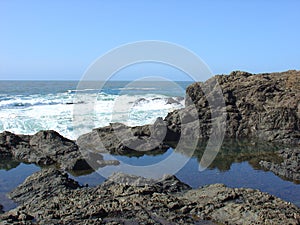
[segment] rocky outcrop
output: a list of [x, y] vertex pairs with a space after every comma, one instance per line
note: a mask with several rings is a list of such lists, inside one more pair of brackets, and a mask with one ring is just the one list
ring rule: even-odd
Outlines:
[[215, 184], [192, 190], [188, 185], [181, 183], [175, 176], [168, 176], [159, 181], [147, 180], [143, 178], [119, 174], [114, 175], [101, 185], [93, 188], [81, 187], [62, 173], [53, 169], [47, 169], [32, 175], [10, 195], [22, 205], [0, 216], [4, 224], [91, 224], [201, 224], [205, 221], [211, 221], [224, 224], [300, 224], [300, 209], [290, 203], [285, 202], [271, 195], [256, 190], [241, 188], [229, 188], [221, 184]]
[[[210, 99], [210, 103], [217, 104], [220, 97], [217, 93], [217, 85], [222, 89], [225, 106], [215, 104], [214, 108], [222, 111], [222, 106], [227, 115], [225, 137], [240, 138], [244, 137], [251, 138], [258, 138], [269, 141], [277, 141], [289, 143], [300, 143], [300, 71], [290, 71], [279, 73], [251, 74], [246, 72], [236, 71], [229, 75], [218, 75], [204, 83], [194, 83], [187, 88], [186, 93], [190, 100], [186, 101], [186, 108], [169, 113], [165, 120], [168, 124], [168, 130], [181, 134], [181, 126], [182, 122], [180, 116], [187, 114], [192, 106], [196, 107], [198, 111], [198, 117], [200, 124], [200, 138], [209, 138], [212, 124], [210, 106], [207, 100], [208, 95]], [[190, 127], [193, 131], [193, 121], [190, 121]]]
[[[121, 155], [130, 153], [137, 154], [159, 150], [166, 150], [170, 144], [173, 148], [180, 139], [208, 139], [211, 135], [213, 123], [217, 125], [217, 130], [214, 134], [222, 136], [223, 131], [226, 138], [248, 138], [265, 140], [271, 142], [296, 143], [300, 143], [300, 71], [290, 71], [279, 73], [252, 74], [245, 72], [235, 71], [228, 75], [218, 75], [203, 83], [194, 83], [187, 88], [186, 93], [187, 96], [185, 108], [174, 111], [168, 114], [164, 120], [160, 118], [152, 125], [129, 127], [120, 123], [114, 123], [106, 127], [94, 129], [93, 131], [78, 138], [77, 143], [83, 150], [89, 150], [101, 152], [108, 152]], [[218, 124], [225, 124], [224, 129]], [[214, 112], [210, 111], [212, 107]]]
[[[48, 131], [41, 131], [33, 135], [17, 135], [6, 131], [0, 134], [0, 155], [4, 157], [10, 157], [22, 162], [33, 163], [37, 164], [41, 166], [46, 166], [56, 164], [62, 168], [68, 170], [88, 170], [92, 169], [87, 161], [89, 159], [89, 155], [87, 152], [85, 156], [88, 158], [84, 158], [75, 142], [64, 137], [54, 131], [50, 130]], [[99, 161], [99, 165], [103, 166], [109, 164], [113, 163], [104, 161], [101, 155], [96, 159]], [[91, 161], [96, 158], [92, 157]]]
[[0, 203], [0, 214], [4, 213], [3, 208], [3, 207]]
[[166, 125], [162, 118], [158, 118], [153, 125], [149, 125], [130, 127], [120, 123], [113, 123], [108, 126], [100, 128], [95, 129], [91, 132], [83, 135], [78, 138], [76, 142], [83, 151], [89, 151], [115, 154], [118, 155], [122, 155], [129, 154], [139, 156], [145, 154], [148, 152], [158, 152], [163, 153], [170, 147], [163, 142], [166, 132]]
[[[163, 121], [159, 117], [154, 125], [149, 125], [133, 127], [129, 127], [119, 123], [102, 128], [95, 129], [91, 132], [78, 138], [77, 143], [83, 151], [109, 152], [113, 154], [126, 155], [131, 154], [137, 156], [152, 153], [166, 151], [169, 146], [175, 149], [179, 140], [181, 144], [180, 149], [186, 149], [182, 142], [189, 143], [191, 139], [194, 142], [205, 140], [211, 137], [213, 125], [217, 124], [217, 130], [214, 130], [215, 140], [222, 142], [222, 131], [226, 138], [233, 138], [259, 140], [270, 142], [279, 142], [287, 144], [300, 144], [300, 71], [288, 71], [280, 73], [273, 73], [253, 74], [234, 70], [230, 75], [217, 75], [203, 83], [194, 83], [187, 88], [186, 93], [187, 97], [185, 108], [173, 111], [166, 116]], [[298, 178], [299, 168], [299, 163], [291, 170], [283, 172], [283, 164], [280, 169], [277, 162], [262, 162], [261, 166], [276, 171], [288, 179]], [[218, 126], [224, 123], [225, 127]]]
[[27, 203], [31, 202], [33, 204], [38, 204], [38, 200], [42, 197], [50, 198], [54, 197], [59, 193], [65, 193], [66, 191], [76, 189], [82, 187], [78, 183], [72, 179], [70, 179], [66, 173], [63, 173], [58, 170], [54, 169], [46, 169], [42, 172], [36, 173], [28, 178], [19, 186], [15, 190], [9, 194], [9, 197], [18, 203], [21, 204], [26, 202]]
[[263, 160], [259, 162], [260, 166], [261, 166], [267, 170], [269, 170], [273, 172], [277, 175], [297, 182], [300, 182], [300, 148], [286, 148], [277, 152], [277, 154], [284, 160], [280, 163], [276, 163], [268, 161]]

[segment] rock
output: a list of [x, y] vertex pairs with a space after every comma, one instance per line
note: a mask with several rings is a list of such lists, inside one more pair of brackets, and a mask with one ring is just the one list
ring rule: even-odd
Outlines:
[[281, 163], [272, 162], [263, 160], [259, 162], [260, 166], [261, 166], [267, 170], [269, 170], [273, 172], [273, 173], [277, 175], [293, 181], [300, 181], [300, 148], [287, 148], [280, 150], [277, 152], [278, 156], [279, 156], [283, 159]]
[[175, 99], [170, 97], [170, 98], [167, 99], [167, 104], [179, 104], [181, 103], [177, 100], [175, 100]]
[[89, 163], [89, 162], [93, 163], [93, 169], [102, 166], [114, 164], [117, 162], [105, 161], [101, 155], [96, 158], [99, 162], [97, 167], [94, 161], [95, 157], [89, 157], [92, 155], [86, 151], [84, 156], [75, 142], [64, 137], [54, 131], [50, 130], [48, 131], [40, 131], [33, 135], [17, 135], [6, 131], [0, 134], [0, 156], [3, 157], [12, 158], [15, 160], [28, 163], [34, 163], [41, 166], [47, 166], [55, 164], [66, 170], [93, 170]]
[[12, 150], [19, 148], [26, 148], [28, 147], [28, 143], [27, 140], [21, 138], [23, 137], [19, 136], [7, 131], [2, 132], [4, 133], [0, 133], [0, 153], [1, 157], [12, 157], [13, 153], [12, 154]]
[[242, 188], [229, 188], [221, 184], [213, 184], [199, 189], [186, 192], [181, 198], [183, 199], [187, 199], [187, 204], [195, 205], [196, 211], [198, 216], [204, 219], [206, 218], [210, 218], [223, 224], [297, 224], [300, 222], [298, 217], [300, 214], [299, 208], [287, 202], [285, 202], [280, 199], [266, 193], [263, 193], [257, 190]]
[[27, 178], [24, 182], [13, 191], [9, 195], [14, 201], [20, 204], [22, 203], [33, 204], [38, 204], [38, 202], [44, 198], [50, 198], [54, 197], [59, 193], [64, 193], [69, 190], [74, 189], [82, 187], [78, 183], [72, 179], [68, 178], [67, 174], [53, 168], [49, 168], [51, 169], [46, 169], [41, 172], [35, 173]]
[[51, 157], [59, 155], [67, 155], [68, 153], [75, 152], [79, 149], [78, 148], [74, 141], [72, 141], [62, 136], [58, 133], [54, 131], [50, 130], [51, 131], [40, 131], [31, 137], [29, 143], [31, 148], [36, 151], [40, 151], [47, 154], [47, 155]]
[[4, 213], [3, 208], [3, 207], [0, 203], [0, 214]]
[[146, 154], [150, 151], [152, 155], [156, 151], [162, 153], [166, 151], [169, 147], [168, 145], [164, 143], [164, 137], [166, 136], [166, 132], [167, 128], [165, 123], [161, 118], [157, 118], [156, 122], [153, 125], [149, 125], [130, 127], [120, 123], [113, 123], [108, 126], [100, 128], [95, 129], [91, 132], [83, 135], [78, 138], [76, 142], [82, 151], [87, 151], [108, 153], [119, 155], [123, 155], [127, 154], [139, 156]]
[[256, 190], [241, 188], [229, 188], [221, 184], [210, 185], [197, 189], [192, 189], [187, 185], [182, 183], [175, 176], [168, 176], [158, 181], [122, 174], [115, 174], [102, 184], [92, 188], [79, 186], [78, 183], [68, 178], [66, 174], [53, 169], [45, 169], [29, 177], [10, 195], [22, 205], [1, 215], [0, 219], [4, 222], [12, 221], [13, 225], [25, 220], [29, 224], [100, 224], [104, 223], [115, 224], [141, 224], [213, 224], [210, 220], [224, 224], [299, 224], [300, 209], [293, 205], [271, 195]]
[[[113, 154], [124, 155], [134, 155], [138, 156], [152, 152], [159, 151], [163, 152], [170, 146], [176, 146], [177, 141], [185, 139], [185, 141], [200, 139], [208, 139], [211, 135], [213, 124], [217, 128], [214, 132], [215, 137], [221, 139], [223, 131], [226, 138], [248, 138], [265, 140], [271, 142], [300, 143], [300, 92], [299, 88], [300, 78], [300, 71], [290, 71], [278, 73], [252, 74], [240, 71], [235, 71], [228, 75], [218, 75], [208, 80], [204, 83], [194, 83], [187, 88], [186, 93], [187, 96], [185, 108], [173, 111], [166, 116], [164, 120], [159, 117], [153, 125], [149, 125], [130, 127], [120, 123], [114, 123], [109, 126], [95, 129], [90, 133], [82, 135], [77, 139], [77, 143], [82, 151], [104, 152]], [[211, 112], [208, 97], [210, 98], [210, 103], [214, 105], [214, 112]], [[218, 84], [223, 94], [219, 97], [217, 88]], [[224, 99], [224, 105], [218, 105], [220, 98]], [[219, 126], [224, 123], [226, 127]]]
[[[225, 107], [215, 105], [216, 109], [222, 111], [227, 112], [225, 136], [233, 138], [259, 138], [268, 141], [272, 141], [299, 144], [300, 142], [300, 71], [290, 71], [279, 73], [251, 74], [246, 72], [234, 71], [229, 76], [225, 75], [218, 75], [210, 79], [204, 83], [194, 83], [187, 88], [186, 93], [187, 94], [186, 107], [175, 111], [168, 114], [164, 120], [167, 122], [169, 130], [181, 134], [181, 123], [191, 123], [194, 121], [181, 121], [180, 115], [188, 114], [190, 107], [195, 106], [198, 111], [198, 115], [197, 119], [200, 123], [199, 134], [199, 138], [209, 138], [212, 125], [210, 107], [207, 98], [209, 95], [212, 105], [219, 101], [217, 93], [217, 85], [219, 85], [222, 91], [225, 104]], [[195, 126], [191, 125], [190, 129], [193, 135]], [[203, 94], [205, 89], [207, 94]]]

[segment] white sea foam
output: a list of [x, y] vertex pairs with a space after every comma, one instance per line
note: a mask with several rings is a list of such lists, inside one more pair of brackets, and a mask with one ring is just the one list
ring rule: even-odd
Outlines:
[[67, 93], [72, 94], [72, 93], [81, 92], [87, 92], [96, 91], [100, 91], [97, 89], [83, 89], [79, 90], [68, 90]]
[[156, 90], [156, 88], [146, 87], [126, 87], [124, 88], [118, 88], [114, 90]]
[[[33, 134], [41, 130], [46, 130], [51, 129], [59, 132], [69, 138], [76, 139], [78, 135], [87, 132], [96, 127], [106, 126], [111, 122], [122, 122], [128, 125], [141, 125], [155, 122], [156, 117], [165, 117], [169, 111], [183, 107], [183, 101], [177, 103], [175, 97], [170, 105], [168, 101], [169, 97], [157, 94], [135, 95], [136, 96], [124, 95], [112, 95], [101, 93], [96, 93], [80, 92], [76, 97], [71, 93], [64, 93], [43, 95], [17, 96], [10, 97], [6, 96], [1, 96], [0, 101], [0, 131], [8, 130], [15, 133], [24, 134]], [[82, 104], [83, 108], [91, 106], [92, 111], [87, 115], [82, 115], [81, 124], [75, 124], [77, 133], [74, 132], [73, 114], [74, 104]]]

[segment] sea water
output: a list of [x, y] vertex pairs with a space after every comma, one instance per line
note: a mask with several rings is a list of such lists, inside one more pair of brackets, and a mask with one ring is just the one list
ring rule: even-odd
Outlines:
[[[87, 132], [96, 127], [108, 126], [110, 122], [122, 122], [128, 125], [141, 125], [153, 123], [157, 117], [165, 117], [167, 113], [184, 106], [184, 101], [185, 89], [191, 82], [141, 82], [111, 81], [99, 84], [95, 82], [87, 82], [80, 90], [76, 87], [80, 84], [76, 81], [0, 81], [0, 132], [5, 131], [10, 131], [19, 134], [33, 134], [41, 130], [55, 130], [67, 138], [76, 139], [79, 135]], [[93, 123], [90, 127], [74, 132], [74, 110], [77, 104], [88, 107], [90, 103], [94, 104], [89, 116], [84, 114], [85, 119], [90, 117]], [[115, 102], [127, 104], [127, 111], [123, 112], [119, 112]], [[119, 114], [117, 118], [111, 116]], [[122, 118], [127, 118], [123, 122]]]
[[[111, 122], [123, 122], [129, 125], [141, 125], [153, 123], [157, 117], [165, 117], [168, 112], [184, 107], [185, 89], [191, 82], [142, 82], [134, 83], [123, 81], [111, 81], [100, 84], [96, 82], [88, 82], [78, 90], [78, 81], [0, 81], [0, 132], [5, 130], [20, 134], [33, 134], [41, 130], [55, 130], [67, 137], [75, 140], [78, 136], [96, 127], [106, 126]], [[265, 171], [260, 168], [258, 163], [261, 157], [271, 158], [274, 151], [278, 150], [280, 146], [262, 144], [254, 145], [252, 141], [239, 141], [225, 140], [214, 162], [205, 171], [199, 171], [199, 164], [203, 152], [203, 148], [196, 149], [192, 157], [187, 156], [185, 152], [171, 148], [164, 152], [144, 155], [112, 156], [120, 162], [120, 166], [113, 166], [121, 169], [123, 164], [138, 166], [154, 165], [173, 154], [179, 159], [189, 157], [187, 162], [175, 175], [184, 182], [195, 188], [212, 183], [223, 183], [231, 187], [249, 187], [273, 194], [285, 200], [290, 201], [300, 206], [300, 185], [294, 182], [282, 179], [271, 172]], [[17, 206], [5, 196], [18, 185], [24, 181], [26, 177], [40, 169], [37, 165], [25, 164], [11, 160], [0, 158], [0, 204], [4, 205], [5, 211]], [[85, 129], [76, 129], [74, 122], [74, 111], [78, 105], [87, 107], [92, 101], [93, 105], [92, 110], [83, 118], [90, 118], [94, 121], [91, 126], [83, 126]], [[72, 177], [82, 184], [97, 185], [105, 180], [95, 171], [94, 173]], [[125, 105], [128, 111], [119, 111], [116, 103]], [[111, 116], [115, 114], [117, 117]]]

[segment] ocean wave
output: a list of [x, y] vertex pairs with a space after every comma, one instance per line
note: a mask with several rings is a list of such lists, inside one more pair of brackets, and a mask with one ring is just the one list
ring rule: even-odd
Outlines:
[[79, 90], [75, 89], [73, 90], [67, 90], [68, 95], [69, 94], [73, 94], [79, 92], [92, 92], [99, 91], [99, 89], [81, 89]]
[[[76, 139], [79, 135], [87, 132], [96, 127], [106, 126], [111, 122], [121, 122], [133, 126], [153, 123], [157, 117], [165, 117], [169, 111], [183, 107], [183, 101], [179, 101], [177, 97], [169, 97], [158, 94], [150, 94], [134, 96], [130, 95], [118, 95], [98, 94], [92, 93], [88, 94], [84, 93], [78, 97], [72, 95], [58, 93], [58, 94], [23, 96], [15, 96], [11, 99], [0, 102], [0, 132], [6, 130], [22, 134], [32, 134], [40, 130], [46, 130], [51, 129], [59, 132], [69, 138]], [[73, 116], [74, 104], [86, 104], [86, 107], [90, 107], [90, 103], [94, 104], [89, 115], [84, 114], [79, 122], [82, 126], [74, 132]], [[121, 107], [122, 103], [126, 110]], [[88, 126], [85, 124], [93, 124]]]
[[147, 87], [126, 87], [124, 88], [118, 88], [114, 90], [157, 90], [157, 88]]

